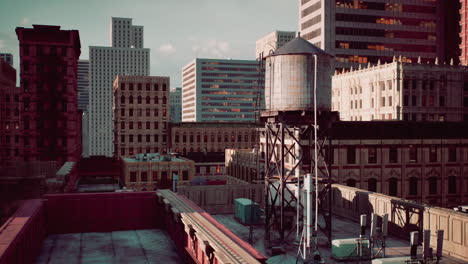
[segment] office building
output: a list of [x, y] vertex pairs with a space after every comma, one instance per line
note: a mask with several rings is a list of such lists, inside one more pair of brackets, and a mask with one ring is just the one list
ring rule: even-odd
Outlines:
[[118, 75], [114, 83], [114, 110], [115, 156], [120, 157], [132, 157], [137, 154], [146, 153], [166, 153], [169, 144], [168, 139], [170, 114], [169, 99], [169, 77], [145, 76], [124, 76]]
[[349, 68], [352, 64], [355, 68], [357, 63], [364, 63], [391, 62], [393, 56], [402, 56], [405, 62], [416, 62], [419, 56], [423, 62], [433, 62], [437, 56], [440, 62], [448, 62], [455, 57], [458, 44], [454, 39], [458, 38], [458, 23], [454, 23], [453, 16], [459, 13], [454, 0], [406, 1], [402, 0], [390, 1], [365, 1], [343, 0], [330, 1], [320, 0], [298, 0], [299, 6], [299, 28], [302, 37], [336, 57], [335, 68]]
[[78, 78], [77, 82], [78, 90], [78, 109], [83, 112], [87, 110], [87, 108], [89, 101], [89, 85], [90, 81], [89, 76], [89, 60], [79, 60], [78, 63]]
[[417, 63], [404, 63], [396, 60], [392, 63], [373, 66], [340, 74], [335, 74], [332, 78], [332, 110], [340, 112], [340, 119], [344, 121], [397, 120], [416, 121], [468, 121], [468, 67], [464, 66]]
[[0, 59], [1, 59], [7, 63], [11, 66], [13, 66], [13, 55], [9, 53], [0, 53]]
[[256, 122], [256, 116], [255, 110], [260, 108], [263, 104], [264, 100], [264, 90], [263, 77], [260, 73], [258, 62], [253, 60], [208, 59], [197, 58], [192, 61], [182, 68], [182, 122]]
[[90, 46], [89, 56], [90, 84], [89, 117], [89, 155], [102, 155], [110, 157], [114, 154], [114, 139], [112, 115], [113, 91], [113, 83], [117, 75], [142, 76], [148, 76], [150, 71], [149, 49], [143, 47], [143, 27], [132, 25], [132, 18], [117, 18], [113, 17], [111, 21], [110, 43], [111, 47], [95, 46]]
[[181, 111], [182, 106], [181, 101], [182, 103], [182, 88], [180, 87], [176, 87], [176, 88], [170, 91], [170, 109], [171, 115], [170, 113], [172, 123], [180, 123], [182, 119], [182, 109]]
[[50, 160], [56, 161], [59, 167], [67, 161], [77, 161], [81, 153], [81, 118], [77, 105], [77, 66], [81, 50], [79, 34], [77, 30], [61, 30], [59, 26], [33, 25], [33, 28], [16, 27], [16, 33], [19, 41], [20, 59], [21, 71], [20, 69], [21, 88], [19, 95], [20, 107], [19, 140], [20, 144], [19, 155], [24, 161], [37, 160], [45, 161]]
[[292, 31], [280, 31], [276, 30], [262, 37], [256, 41], [256, 47], [255, 56], [257, 59], [261, 56], [263, 59], [267, 56], [272, 52], [281, 47], [288, 42], [296, 37], [296, 32]]
[[12, 166], [15, 160], [19, 159], [19, 134], [18, 136], [19, 128], [19, 88], [16, 87], [16, 70], [5, 61], [0, 60], [0, 167], [7, 167]]

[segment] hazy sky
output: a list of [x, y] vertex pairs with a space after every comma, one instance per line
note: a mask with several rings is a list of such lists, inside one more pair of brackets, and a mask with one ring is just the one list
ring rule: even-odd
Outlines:
[[34, 24], [60, 25], [64, 29], [79, 29], [82, 49], [80, 59], [88, 59], [89, 46], [110, 46], [109, 36], [110, 20], [112, 16], [133, 18], [133, 25], [144, 25], [144, 46], [151, 49], [151, 75], [171, 76], [171, 87], [181, 86], [180, 71], [183, 66], [196, 57], [211, 58], [255, 59], [255, 40], [275, 29], [297, 31], [298, 25], [297, 10], [298, 0], [130, 0], [124, 1], [116, 0], [0, 0], [0, 52], [14, 53], [14, 68], [19, 69], [18, 43], [15, 31], [16, 26], [30, 27]]

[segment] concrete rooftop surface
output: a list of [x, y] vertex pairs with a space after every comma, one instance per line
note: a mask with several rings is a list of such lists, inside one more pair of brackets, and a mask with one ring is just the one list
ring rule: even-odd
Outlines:
[[[332, 225], [333, 231], [333, 239], [354, 238], [359, 237], [360, 224], [338, 217], [333, 217], [333, 221]], [[230, 214], [222, 214], [212, 216], [228, 228], [239, 237], [245, 241], [249, 241], [249, 226], [243, 225], [234, 219], [234, 215]], [[386, 239], [386, 257], [392, 257], [409, 256], [410, 252], [409, 241], [407, 241], [390, 236], [390, 237]], [[319, 237], [318, 241], [319, 245], [319, 251], [326, 264], [341, 263], [371, 263], [371, 261], [336, 261], [331, 258], [331, 252], [327, 245], [327, 238], [325, 234], [319, 231]], [[271, 257], [265, 248], [264, 239], [264, 225], [258, 225], [254, 227], [253, 242], [254, 240], [253, 246], [263, 254], [266, 256]], [[465, 264], [467, 263], [452, 257], [443, 256], [440, 264]], [[298, 246], [291, 243], [282, 246], [287, 250], [287, 254], [296, 257]], [[422, 252], [422, 245], [418, 249], [421, 254]], [[370, 230], [366, 230], [366, 235], [368, 235]], [[294, 239], [295, 233], [290, 235]], [[324, 222], [319, 225], [324, 226]]]
[[176, 249], [171, 240], [164, 230], [152, 229], [142, 230], [119, 231], [100, 233], [77, 233], [69, 234], [49, 235], [43, 243], [40, 254], [34, 263], [39, 264], [58, 264], [65, 263], [69, 264], [80, 263], [154, 263], [183, 263], [178, 254]]

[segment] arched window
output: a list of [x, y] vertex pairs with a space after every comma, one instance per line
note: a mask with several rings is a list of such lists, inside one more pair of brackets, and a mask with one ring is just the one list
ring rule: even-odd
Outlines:
[[133, 104], [133, 96], [130, 96], [129, 99], [129, 104]]
[[146, 104], [150, 104], [150, 98], [148, 95], [146, 98]]
[[418, 195], [418, 178], [416, 177], [411, 177], [409, 180], [409, 195]]
[[122, 100], [120, 100], [122, 105], [123, 104], [125, 103], [125, 97], [123, 94], [120, 99]]
[[346, 181], [346, 185], [350, 187], [356, 187], [356, 180], [354, 179], [349, 179]]
[[139, 95], [137, 101], [138, 99], [138, 104], [141, 104], [142, 102], [142, 97], [140, 96]]
[[432, 194], [437, 194], [437, 177], [431, 177], [428, 179], [429, 185], [429, 194], [434, 195]]
[[192, 147], [191, 147], [189, 151], [190, 153], [195, 151], [194, 150]]
[[451, 194], [455, 194], [457, 191], [457, 180], [456, 176], [449, 176], [448, 179], [448, 193]]
[[393, 196], [397, 196], [398, 194], [398, 182], [397, 178], [390, 178], [389, 181], [389, 195]]
[[377, 180], [375, 178], [372, 178], [368, 179], [368, 190], [374, 192], [378, 191], [377, 190]]

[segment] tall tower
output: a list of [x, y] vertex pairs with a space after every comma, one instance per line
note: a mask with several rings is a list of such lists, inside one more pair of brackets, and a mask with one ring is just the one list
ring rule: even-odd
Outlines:
[[60, 26], [33, 25], [33, 28], [17, 27], [16, 32], [20, 44], [21, 88], [19, 95], [20, 106], [19, 113], [20, 118], [19, 129], [21, 135], [19, 156], [26, 161], [31, 160], [56, 160], [59, 166], [66, 161], [78, 161], [81, 151], [81, 117], [78, 111], [77, 102], [77, 65], [81, 50], [79, 34], [77, 30], [60, 30]]
[[94, 46], [90, 46], [90, 88], [89, 111], [89, 155], [104, 155], [110, 157], [114, 155], [113, 129], [112, 113], [113, 91], [113, 83], [117, 75], [148, 76], [150, 71], [150, 61], [149, 57], [150, 49], [143, 47], [143, 27], [132, 25], [132, 18], [118, 18], [112, 17], [111, 22], [110, 35], [111, 47]]

